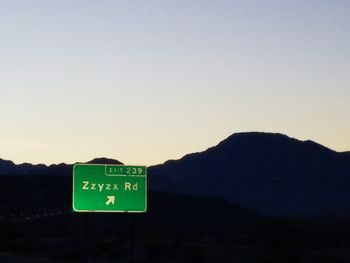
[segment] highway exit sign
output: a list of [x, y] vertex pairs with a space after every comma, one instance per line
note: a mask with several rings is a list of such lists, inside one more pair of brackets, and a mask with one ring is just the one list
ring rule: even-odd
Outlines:
[[111, 165], [89, 164], [76, 164], [73, 168], [73, 210], [76, 212], [122, 212], [139, 213], [146, 212], [147, 208], [147, 166]]

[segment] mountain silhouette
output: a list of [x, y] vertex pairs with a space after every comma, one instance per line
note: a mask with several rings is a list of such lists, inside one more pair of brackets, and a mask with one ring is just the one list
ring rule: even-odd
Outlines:
[[[39, 173], [49, 167], [43, 164], [35, 165], [29, 163], [25, 163], [17, 165], [11, 161], [7, 160], [0, 159], [0, 175], [17, 175], [34, 174]], [[55, 165], [50, 166], [54, 168]]]
[[96, 158], [86, 163], [93, 164], [107, 164], [122, 165], [123, 163], [117, 160], [103, 157], [99, 158]]
[[[24, 163], [17, 165], [11, 161], [7, 160], [0, 159], [0, 175], [53, 175], [68, 176], [72, 174], [72, 170], [73, 164], [67, 164], [63, 163], [57, 164], [53, 164], [48, 166], [43, 164], [34, 165], [29, 163]], [[96, 158], [87, 162], [80, 162], [78, 163], [101, 164], [123, 164], [120, 161], [113, 159], [102, 157], [100, 158]]]
[[[350, 154], [335, 152], [312, 141], [300, 141], [280, 134], [262, 133], [239, 133], [231, 136], [214, 147], [202, 152], [187, 155], [178, 160], [173, 160], [148, 168], [148, 209], [146, 214], [110, 213], [72, 213], [72, 164], [34, 165], [26, 163], [17, 165], [10, 161], [0, 159], [0, 262], [32, 262], [36, 261], [57, 262], [106, 262], [114, 261], [133, 262], [323, 262], [349, 262], [349, 256], [345, 253], [350, 246], [349, 201]], [[117, 159], [97, 158], [87, 163], [121, 164]], [[276, 218], [277, 214], [287, 216], [282, 218]], [[301, 215], [313, 217], [296, 217]]]
[[[252, 132], [250, 133], [235, 133], [215, 146], [202, 152], [189, 154], [178, 160], [170, 160], [162, 164], [154, 166], [148, 168], [149, 186], [151, 190], [181, 194], [222, 198], [236, 204], [265, 213], [273, 215], [290, 215], [294, 216], [303, 215], [339, 215], [350, 214], [350, 152], [338, 153], [312, 141], [302, 141], [280, 134]], [[56, 164], [48, 166], [42, 164], [34, 165], [26, 163], [17, 165], [10, 161], [0, 159], [0, 175], [49, 175], [72, 176], [72, 164]], [[105, 158], [96, 158], [86, 163], [115, 164], [123, 164], [117, 160]]]
[[300, 141], [281, 134], [263, 133], [252, 132], [254, 133], [235, 133], [214, 147], [210, 148], [203, 152], [190, 154], [185, 156], [179, 160], [173, 160], [149, 168], [151, 188], [160, 191], [206, 196], [214, 196], [223, 198], [258, 211], [274, 215], [313, 215], [342, 214], [350, 212], [350, 152], [338, 153], [311, 141]]

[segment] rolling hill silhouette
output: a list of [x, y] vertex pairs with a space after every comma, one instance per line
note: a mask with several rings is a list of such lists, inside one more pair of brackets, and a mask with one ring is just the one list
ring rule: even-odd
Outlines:
[[311, 141], [300, 141], [280, 134], [262, 133], [238, 133], [231, 136], [217, 145], [203, 152], [190, 154], [185, 156], [179, 160], [168, 161], [161, 165], [154, 166], [149, 168], [150, 184], [153, 189], [169, 192], [221, 197], [249, 208], [275, 215], [308, 215], [345, 214], [350, 212], [350, 152], [338, 153]]

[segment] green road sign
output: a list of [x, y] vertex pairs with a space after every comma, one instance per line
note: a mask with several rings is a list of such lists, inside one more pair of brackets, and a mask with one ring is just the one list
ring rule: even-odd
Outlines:
[[73, 211], [79, 212], [146, 212], [147, 206], [147, 168], [143, 166], [109, 165], [83, 164], [76, 164], [73, 168]]

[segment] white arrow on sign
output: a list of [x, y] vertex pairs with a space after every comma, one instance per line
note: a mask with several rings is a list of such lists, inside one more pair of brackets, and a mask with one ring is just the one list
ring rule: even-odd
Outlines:
[[113, 204], [114, 206], [115, 200], [115, 196], [107, 196], [107, 201], [104, 203], [107, 205]]

